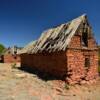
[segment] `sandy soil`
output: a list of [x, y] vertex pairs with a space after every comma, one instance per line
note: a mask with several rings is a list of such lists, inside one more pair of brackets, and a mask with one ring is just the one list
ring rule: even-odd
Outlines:
[[[97, 82], [97, 83], [90, 85], [81, 85], [69, 86], [67, 85], [63, 82], [59, 80], [51, 80], [45, 81], [40, 78], [35, 74], [30, 73], [20, 70], [17, 68], [12, 68], [12, 65], [10, 64], [0, 64], [0, 100], [100, 100], [100, 81]], [[16, 66], [20, 66], [19, 64]]]

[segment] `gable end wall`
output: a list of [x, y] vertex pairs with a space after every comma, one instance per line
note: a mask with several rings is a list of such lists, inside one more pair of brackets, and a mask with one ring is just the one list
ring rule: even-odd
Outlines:
[[[68, 49], [66, 53], [67, 59], [68, 66], [67, 64], [68, 73], [66, 79], [67, 82], [71, 84], [74, 84], [82, 81], [83, 80], [87, 81], [94, 80], [98, 78], [98, 51], [92, 51], [82, 50]], [[85, 64], [85, 56], [89, 56], [90, 58], [90, 65], [88, 69], [86, 69]]]

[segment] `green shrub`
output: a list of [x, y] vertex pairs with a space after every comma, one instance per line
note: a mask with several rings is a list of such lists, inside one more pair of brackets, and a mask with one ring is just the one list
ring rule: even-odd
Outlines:
[[1, 55], [4, 49], [5, 49], [4, 45], [0, 44], [0, 53]]

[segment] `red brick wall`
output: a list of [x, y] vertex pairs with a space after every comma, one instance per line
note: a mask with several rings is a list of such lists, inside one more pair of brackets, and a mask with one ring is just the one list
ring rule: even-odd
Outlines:
[[[70, 44], [69, 42], [69, 47], [77, 48], [81, 48], [82, 46], [82, 41], [81, 43], [82, 39], [81, 35], [83, 34], [79, 33], [79, 34], [74, 36], [75, 37], [72, 37]], [[88, 48], [96, 48], [97, 46], [95, 39], [92, 37], [90, 38], [88, 38]]]
[[[98, 76], [98, 51], [89, 51], [85, 50], [87, 51], [81, 50], [73, 50], [69, 49], [66, 54], [67, 58], [68, 67], [67, 65], [68, 70], [68, 74], [67, 81], [71, 84], [78, 83], [76, 82], [81, 82], [83, 80], [87, 81], [96, 79]], [[85, 57], [88, 56], [90, 57], [90, 67], [89, 65], [88, 69], [86, 69], [85, 64]]]
[[[86, 76], [86, 80], [96, 79], [98, 75], [98, 51], [93, 51], [89, 52], [85, 51], [84, 55], [85, 55], [89, 54], [87, 55], [90, 55], [90, 67], [88, 71], [87, 72]], [[87, 53], [87, 54], [86, 54], [86, 53]]]
[[11, 63], [20, 62], [20, 55], [17, 55], [16, 60], [13, 55], [9, 54], [6, 55], [4, 55], [4, 63]]
[[77, 35], [75, 36], [71, 39], [71, 43], [70, 41], [69, 47], [81, 47], [81, 37]]
[[[97, 49], [97, 47], [95, 39], [92, 37], [88, 38], [88, 45], [87, 50], [84, 50], [82, 46], [81, 39], [81, 35], [82, 35], [80, 32], [79, 34], [74, 36], [71, 41], [69, 45], [69, 48], [66, 54], [67, 58], [68, 68], [68, 76], [70, 77], [67, 77], [67, 81], [71, 83], [77, 83], [77, 82], [82, 80], [83, 79], [88, 80], [86, 81], [91, 80], [92, 80], [96, 78], [97, 78], [98, 74], [98, 50], [92, 50], [92, 51], [88, 49]], [[85, 66], [85, 57], [88, 56], [89, 56], [90, 60], [90, 69], [89, 67], [87, 71], [84, 66]], [[75, 48], [79, 48], [77, 49], [75, 51]], [[72, 48], [74, 49], [71, 49]]]
[[92, 38], [91, 37], [88, 41], [88, 47], [91, 48], [96, 48], [97, 46], [96, 45], [96, 41]]
[[37, 54], [31, 55], [25, 54], [21, 55], [21, 66], [31, 67], [36, 68], [41, 71], [49, 73], [55, 76], [63, 77], [67, 72], [67, 62], [66, 64], [67, 61], [66, 56], [64, 52], [57, 52], [59, 53], [54, 53], [46, 54], [48, 53], [42, 54]]
[[79, 50], [71, 50], [69, 49], [66, 54], [67, 58], [68, 67], [67, 65], [68, 69], [68, 74], [67, 81], [70, 83], [77, 83], [78, 80], [79, 82], [81, 78], [84, 77], [85, 73], [84, 66], [84, 58], [81, 51]]

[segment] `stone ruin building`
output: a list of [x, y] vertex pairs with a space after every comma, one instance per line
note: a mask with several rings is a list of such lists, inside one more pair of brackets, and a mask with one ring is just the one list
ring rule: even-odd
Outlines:
[[83, 15], [69, 22], [47, 30], [43, 32], [39, 39], [36, 41], [35, 41], [33, 46], [31, 45], [26, 51], [21, 54], [21, 66], [36, 69], [45, 73], [50, 74], [56, 77], [58, 77], [65, 80], [67, 83], [72, 84], [79, 83], [83, 81], [89, 81], [96, 80], [98, 77], [98, 49], [96, 41], [92, 30], [91, 26], [88, 21], [87, 15]]
[[18, 48], [17, 46], [12, 46], [14, 47], [9, 47], [5, 49], [2, 53], [0, 57], [1, 58], [1, 62], [4, 63], [13, 63], [20, 62], [20, 56], [19, 52], [20, 52], [22, 48]]

